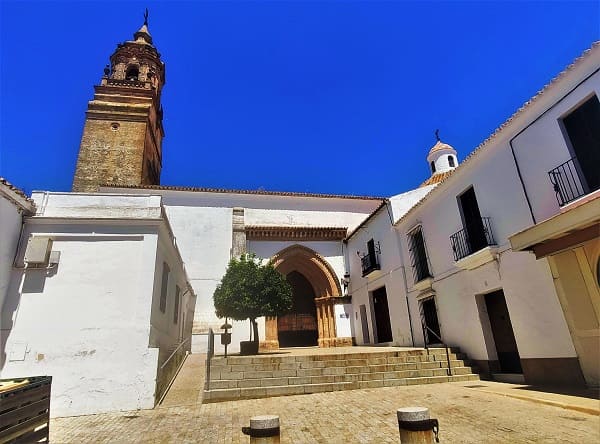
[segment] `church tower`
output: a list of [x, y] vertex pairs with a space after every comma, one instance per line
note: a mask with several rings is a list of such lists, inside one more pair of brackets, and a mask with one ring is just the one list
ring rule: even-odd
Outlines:
[[162, 123], [163, 112], [160, 101], [162, 89], [165, 83], [165, 67], [156, 48], [152, 45], [152, 38], [148, 30], [147, 10], [144, 23], [134, 35], [133, 40], [118, 44], [117, 48], [110, 58], [110, 65], [106, 66], [100, 84], [95, 86], [94, 97], [88, 104], [73, 185], [73, 191], [84, 192], [94, 192], [103, 184], [146, 185], [159, 184], [162, 162], [162, 141], [164, 134]]

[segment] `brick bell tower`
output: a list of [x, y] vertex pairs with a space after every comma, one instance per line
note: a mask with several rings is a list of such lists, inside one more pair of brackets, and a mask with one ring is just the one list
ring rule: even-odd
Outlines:
[[102, 184], [145, 185], [159, 184], [162, 162], [162, 140], [164, 136], [162, 121], [163, 113], [160, 101], [162, 89], [165, 83], [165, 67], [156, 48], [152, 45], [152, 38], [148, 30], [148, 11], [146, 10], [144, 24], [134, 35], [134, 40], [118, 44], [117, 48], [110, 58], [110, 65], [106, 66], [100, 84], [95, 86], [94, 98], [88, 104], [72, 190], [80, 192], [95, 192]]

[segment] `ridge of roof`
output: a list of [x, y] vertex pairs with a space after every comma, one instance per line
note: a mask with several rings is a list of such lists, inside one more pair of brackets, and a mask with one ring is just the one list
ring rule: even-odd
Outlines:
[[342, 199], [369, 200], [381, 200], [386, 199], [383, 197], [350, 195], [330, 194], [325, 194], [302, 192], [270, 191], [262, 190], [245, 190], [235, 189], [213, 188], [200, 187], [182, 186], [158, 185], [137, 185], [115, 184], [104, 184], [99, 187], [108, 188], [145, 189], [172, 191], [202, 192], [211, 193], [236, 194], [257, 195], [300, 197], [331, 198]]
[[[527, 110], [543, 95], [553, 86], [561, 80], [567, 73], [571, 71], [577, 66], [582, 63], [595, 48], [600, 47], [600, 40], [591, 43], [593, 44], [584, 51], [546, 84], [533, 96], [520, 107], [506, 120], [501, 124], [482, 142], [461, 161], [452, 172], [460, 169], [485, 148], [515, 120]], [[442, 188], [438, 186], [431, 190], [420, 200], [411, 207], [412, 208], [393, 224], [397, 225], [410, 215], [418, 207], [437, 189]], [[446, 182], [445, 178], [441, 182]]]

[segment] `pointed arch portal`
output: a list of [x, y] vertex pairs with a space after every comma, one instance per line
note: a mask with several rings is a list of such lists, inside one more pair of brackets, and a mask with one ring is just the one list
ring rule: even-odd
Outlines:
[[351, 338], [336, 338], [335, 311], [334, 307], [336, 299], [342, 295], [340, 284], [333, 269], [326, 260], [312, 249], [299, 245], [293, 245], [281, 251], [271, 258], [276, 269], [288, 279], [294, 291], [294, 308], [291, 314], [279, 317], [266, 317], [266, 340], [261, 344], [263, 349], [274, 349], [280, 346], [302, 345], [306, 346], [315, 345], [322, 347], [327, 347], [339, 345], [351, 345]]

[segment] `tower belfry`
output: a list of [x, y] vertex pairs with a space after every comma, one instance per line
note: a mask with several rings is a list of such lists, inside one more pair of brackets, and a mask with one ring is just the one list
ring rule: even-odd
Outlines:
[[97, 190], [100, 185], [107, 184], [140, 185], [159, 184], [162, 162], [162, 140], [164, 136], [162, 121], [163, 113], [160, 101], [162, 89], [165, 83], [165, 66], [152, 42], [152, 38], [148, 30], [147, 9], [144, 23], [134, 35], [134, 39], [120, 44], [110, 58], [110, 65], [106, 66], [100, 84], [95, 86], [94, 97], [88, 105], [73, 184], [73, 191], [88, 192]]

